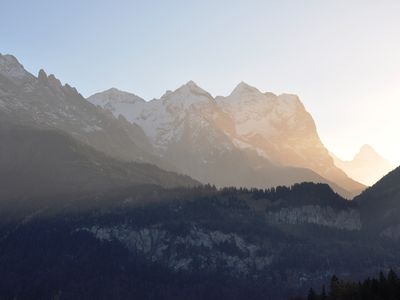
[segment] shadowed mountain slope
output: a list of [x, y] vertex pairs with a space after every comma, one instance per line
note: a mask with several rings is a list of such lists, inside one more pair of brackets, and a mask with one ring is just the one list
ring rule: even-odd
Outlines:
[[131, 163], [119, 161], [99, 152], [59, 131], [54, 130], [5, 125], [0, 124], [0, 200], [5, 201], [16, 199], [30, 199], [39, 197], [89, 192], [98, 192], [135, 185], [151, 184], [164, 187], [193, 186], [199, 184], [188, 177], [165, 171], [149, 164], [131, 162]]
[[359, 196], [355, 198], [355, 201], [359, 203], [362, 213], [363, 223], [366, 228], [380, 234], [380, 235], [395, 239], [400, 239], [400, 223], [399, 219], [400, 213], [400, 166], [385, 176], [374, 185], [366, 190]]

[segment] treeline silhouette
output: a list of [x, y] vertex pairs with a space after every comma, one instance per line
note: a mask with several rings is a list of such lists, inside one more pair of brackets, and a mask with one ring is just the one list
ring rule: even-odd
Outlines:
[[396, 300], [400, 299], [400, 280], [397, 274], [391, 269], [386, 276], [383, 272], [380, 272], [378, 278], [369, 278], [361, 282], [355, 283], [357, 282], [339, 280], [337, 276], [333, 276], [330, 282], [329, 289], [328, 293], [324, 285], [319, 293], [312, 288], [310, 289], [306, 298], [299, 297], [291, 298], [291, 300]]

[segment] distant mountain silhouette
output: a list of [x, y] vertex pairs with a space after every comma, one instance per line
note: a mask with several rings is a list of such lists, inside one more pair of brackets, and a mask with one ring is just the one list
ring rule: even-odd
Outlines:
[[394, 169], [394, 166], [376, 152], [372, 147], [368, 145], [363, 145], [351, 161], [344, 161], [340, 159], [332, 153], [331, 154], [332, 157], [336, 166], [341, 169], [350, 177], [366, 185], [371, 186], [374, 184], [384, 176]]

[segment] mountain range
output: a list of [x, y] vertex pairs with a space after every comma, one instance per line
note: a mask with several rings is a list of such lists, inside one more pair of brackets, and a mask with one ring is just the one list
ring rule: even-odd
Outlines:
[[172, 166], [165, 164], [154, 151], [145, 134], [140, 127], [121, 118], [117, 119], [94, 106], [83, 98], [76, 90], [68, 85], [64, 85], [52, 75], [48, 76], [42, 69], [36, 77], [25, 70], [21, 64], [12, 55], [0, 55], [0, 139], [0, 176], [1, 182], [0, 197], [5, 200], [23, 199], [87, 191], [101, 191], [129, 185], [154, 184], [166, 187], [178, 186], [193, 186], [199, 183], [187, 177], [165, 170], [173, 170]]
[[320, 140], [314, 120], [296, 95], [285, 94], [279, 95], [260, 91], [256, 88], [242, 82], [226, 97], [219, 96], [215, 98], [192, 81], [173, 91], [168, 91], [159, 99], [146, 101], [136, 95], [113, 88], [93, 95], [86, 99], [74, 88], [67, 84], [63, 85], [54, 75], [48, 75], [41, 69], [36, 77], [25, 70], [14, 56], [0, 54], [0, 115], [3, 126], [11, 124], [59, 131], [111, 158], [122, 161], [148, 163], [165, 170], [187, 175], [202, 183], [209, 183], [220, 187], [235, 186], [266, 188], [281, 185], [288, 185], [306, 181], [327, 183], [337, 192], [349, 199], [359, 194], [365, 187], [362, 183], [369, 185], [393, 168], [370, 147], [364, 147], [351, 163], [342, 161], [328, 151]]
[[333, 160], [319, 138], [314, 121], [297, 96], [286, 94], [277, 96], [271, 93], [263, 93], [243, 82], [238, 85], [228, 97], [214, 97], [191, 81], [174, 91], [168, 91], [159, 99], [155, 99], [147, 102], [136, 95], [120, 91], [114, 88], [94, 95], [88, 98], [90, 102], [112, 113], [117, 117], [122, 116], [133, 124], [138, 124], [146, 134], [159, 156], [178, 168], [179, 171], [192, 177], [201, 182], [223, 186], [270, 187], [280, 185], [289, 185], [303, 181], [322, 182], [329, 183], [336, 191], [349, 198], [360, 193], [364, 186], [350, 178], [334, 164]]
[[138, 126], [106, 114], [88, 102], [73, 88], [67, 84], [63, 85], [54, 75], [47, 75], [44, 70], [40, 70], [37, 77], [26, 71], [16, 58], [10, 55], [0, 55], [0, 113], [3, 123], [10, 122], [27, 126], [37, 126], [56, 129], [64, 132], [76, 139], [102, 152], [115, 158], [127, 161], [138, 161], [149, 162], [162, 165], [157, 156], [153, 154], [153, 149], [142, 129]]

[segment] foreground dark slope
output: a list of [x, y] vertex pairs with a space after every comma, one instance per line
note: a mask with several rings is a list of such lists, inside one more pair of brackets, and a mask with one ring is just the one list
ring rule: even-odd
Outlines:
[[0, 123], [0, 197], [1, 203], [25, 199], [39, 198], [45, 196], [70, 194], [86, 192], [101, 191], [134, 185], [148, 184], [159, 185], [164, 187], [193, 186], [198, 183], [188, 177], [164, 171], [152, 165], [141, 163], [133, 163], [121, 162], [111, 158], [75, 140], [64, 133], [54, 130], [23, 127]]
[[384, 177], [373, 186], [365, 191], [354, 200], [360, 204], [364, 226], [368, 229], [383, 236], [398, 240], [400, 237], [400, 218], [399, 220], [400, 212], [400, 166]]
[[365, 277], [388, 265], [400, 265], [397, 256], [398, 246], [360, 234], [361, 224], [356, 204], [347, 201], [333, 192], [327, 185], [305, 183], [289, 188], [283, 187], [267, 191], [259, 190], [226, 189], [219, 191], [209, 187], [165, 190], [159, 187], [130, 188], [96, 195], [66, 196], [56, 198], [58, 202], [16, 222], [0, 221], [0, 298], [41, 299], [158, 299], [283, 299], [290, 295], [302, 293], [310, 286], [320, 286], [334, 274], [344, 277], [351, 275], [357, 278]]

